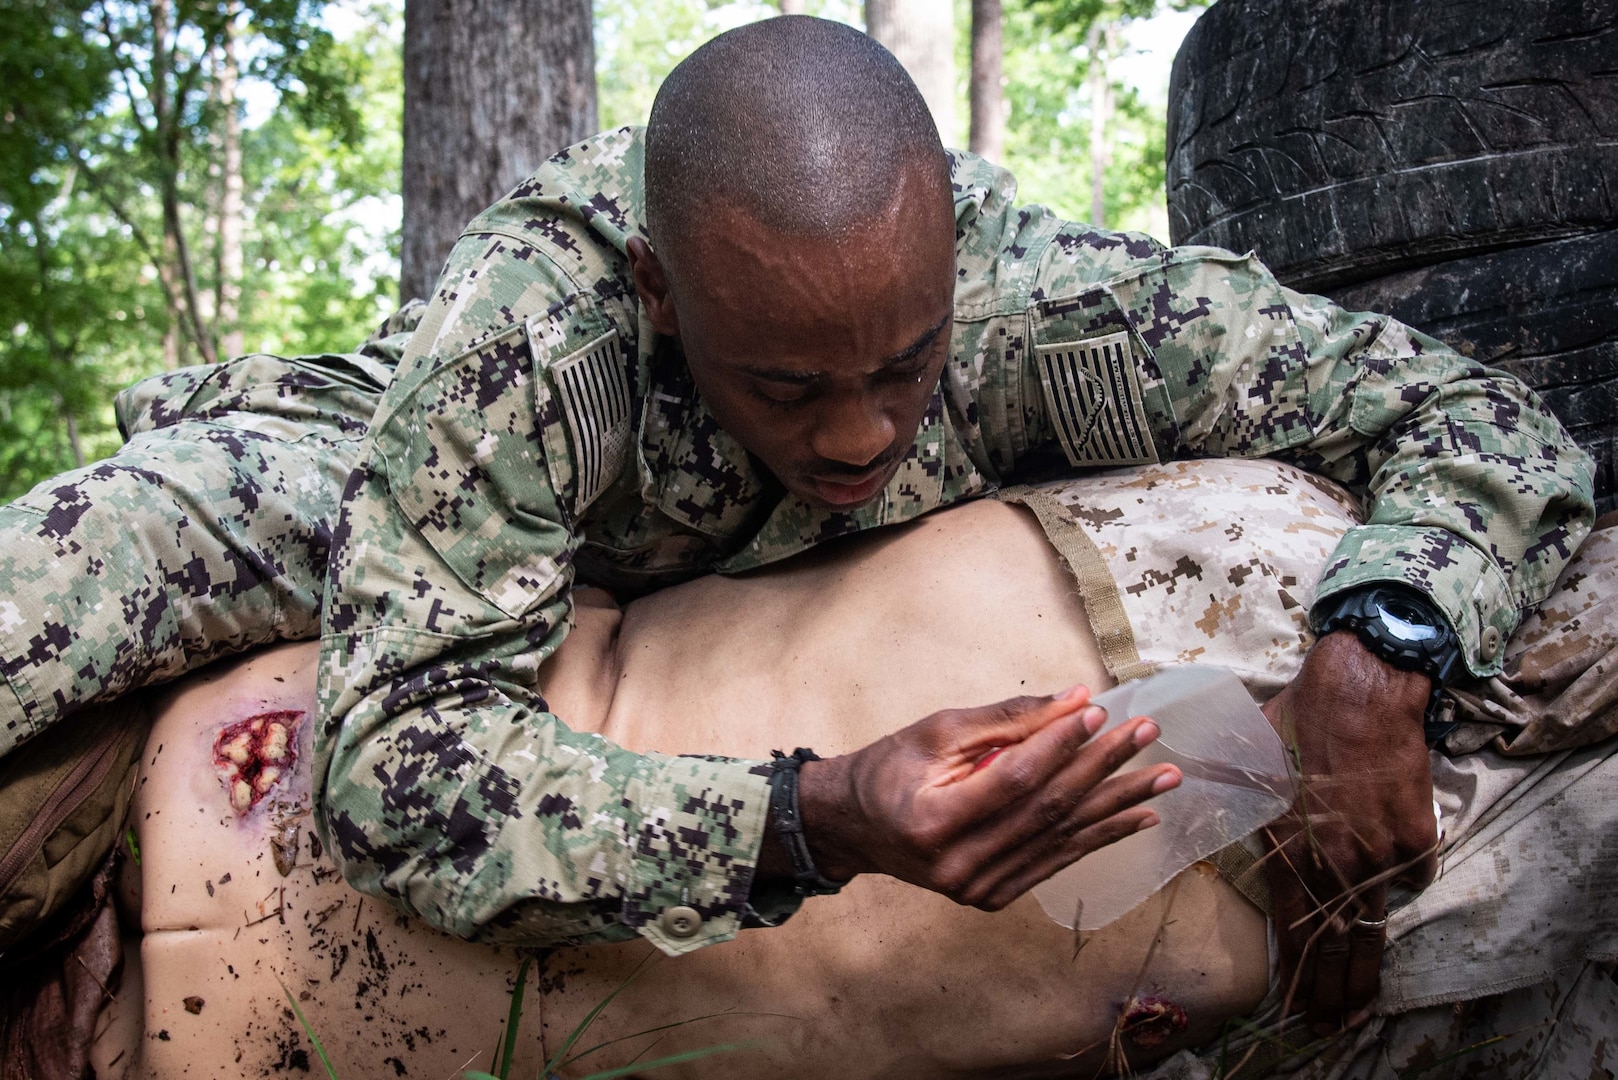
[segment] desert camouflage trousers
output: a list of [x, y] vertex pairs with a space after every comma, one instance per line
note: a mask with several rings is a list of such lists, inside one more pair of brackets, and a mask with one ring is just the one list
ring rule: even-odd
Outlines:
[[[1542, 606], [1509, 643], [1504, 676], [1460, 690], [1463, 745], [1429, 758], [1443, 835], [1438, 879], [1420, 894], [1393, 890], [1377, 1014], [1364, 1027], [1337, 1038], [1315, 1039], [1299, 1017], [1280, 1020], [1282, 988], [1200, 1053], [1182, 1052], [1156, 1066], [1143, 1080], [1292, 1077], [1302, 1080], [1460, 1079], [1569, 1080], [1611, 1075], [1618, 1027], [1618, 906], [1610, 887], [1618, 873], [1618, 718], [1611, 665], [1618, 652], [1618, 527], [1591, 533]], [[1075, 576], [1107, 667], [1120, 681], [1180, 663], [1211, 663], [1234, 671], [1257, 698], [1268, 698], [1296, 673], [1313, 638], [1305, 618], [1322, 565], [1361, 509], [1343, 490], [1286, 464], [1233, 460], [1171, 462], [1001, 493], [1003, 499], [1028, 505]]]
[[49, 480], [0, 510], [0, 671], [11, 692], [0, 691], [0, 757], [85, 704], [178, 676], [219, 657], [273, 641], [315, 638], [330, 543], [342, 492], [390, 368], [367, 357], [347, 355], [295, 359], [253, 356], [209, 368], [189, 368], [147, 380], [119, 395], [118, 416], [129, 441], [115, 456]]

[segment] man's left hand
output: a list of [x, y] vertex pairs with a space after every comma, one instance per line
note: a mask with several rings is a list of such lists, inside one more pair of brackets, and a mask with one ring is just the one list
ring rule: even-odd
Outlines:
[[1397, 880], [1424, 887], [1436, 872], [1437, 823], [1433, 816], [1431, 772], [1422, 727], [1432, 685], [1426, 675], [1398, 670], [1369, 651], [1352, 632], [1338, 631], [1321, 638], [1310, 651], [1298, 676], [1263, 708], [1292, 754], [1300, 777], [1300, 792], [1292, 811], [1269, 828], [1273, 843], [1268, 868], [1280, 954], [1281, 985], [1291, 1011], [1302, 1005], [1315, 1032], [1324, 1035], [1363, 1022], [1376, 995], [1384, 945], [1387, 886]]

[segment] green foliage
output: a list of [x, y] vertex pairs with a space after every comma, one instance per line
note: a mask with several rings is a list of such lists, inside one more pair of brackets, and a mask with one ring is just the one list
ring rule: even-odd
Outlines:
[[[396, 290], [400, 128], [400, 12], [386, 0], [344, 0], [340, 7], [353, 31], [336, 36], [326, 27], [326, 5], [308, 0], [20, 0], [0, 0], [0, 84], [8, 89], [0, 120], [0, 475], [0, 502], [15, 497], [42, 479], [112, 452], [119, 442], [110, 405], [116, 390], [167, 365], [196, 362], [225, 331], [212, 307], [220, 271], [217, 222], [221, 193], [220, 42], [233, 29], [240, 71], [245, 242], [239, 321], [245, 348], [300, 352], [353, 347], [385, 313]], [[178, 235], [188, 251], [195, 303], [188, 305], [172, 237]], [[164, 9], [169, 32], [160, 35], [153, 16]]]
[[[603, 128], [645, 123], [658, 87], [672, 68], [694, 49], [723, 31], [780, 13], [777, 3], [761, 0], [593, 0], [599, 115]], [[806, 14], [863, 26], [861, 0], [806, 0]]]
[[246, 247], [248, 271], [243, 295], [241, 325], [247, 350], [290, 354], [350, 350], [393, 308], [398, 286], [402, 88], [401, 17], [393, 4], [374, 2], [352, 9], [360, 21], [361, 31], [332, 46], [339, 63], [358, 74], [353, 96], [362, 140], [348, 144], [331, 128], [311, 127], [297, 109], [283, 107], [243, 135], [243, 171], [252, 220]]
[[[1091, 30], [1111, 25], [1125, 32], [1132, 23], [1169, 11], [1191, 11], [1205, 7], [1210, 0], [1005, 0], [1003, 30], [1003, 86], [1009, 110], [1003, 163], [1018, 177], [1020, 199], [1047, 205], [1063, 217], [1080, 221], [1091, 220], [1091, 95], [1088, 80], [1093, 62]], [[1110, 159], [1103, 177], [1106, 227], [1158, 232], [1167, 230], [1164, 200], [1166, 119], [1160, 104], [1113, 76], [1114, 112], [1106, 131]], [[970, 12], [967, 0], [957, 0], [958, 58], [964, 106], [970, 55]]]

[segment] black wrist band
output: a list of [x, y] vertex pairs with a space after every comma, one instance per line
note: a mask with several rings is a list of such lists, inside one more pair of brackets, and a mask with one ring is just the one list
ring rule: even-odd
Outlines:
[[811, 750], [799, 747], [790, 756], [773, 749], [774, 767], [769, 782], [771, 819], [792, 863], [795, 888], [801, 896], [830, 895], [838, 893], [846, 882], [834, 882], [822, 876], [814, 863], [804, 836], [798, 796], [798, 787], [801, 767], [805, 762], [822, 760]]

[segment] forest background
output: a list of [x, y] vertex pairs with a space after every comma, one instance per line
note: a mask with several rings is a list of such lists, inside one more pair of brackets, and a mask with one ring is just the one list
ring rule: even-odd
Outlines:
[[[0, 502], [11, 500], [45, 478], [112, 453], [120, 442], [110, 404], [118, 388], [161, 370], [259, 351], [291, 354], [352, 349], [400, 300], [402, 242], [407, 278], [442, 259], [444, 250], [401, 235], [407, 205], [405, 86], [432, 48], [440, 65], [463, 64], [477, 37], [425, 36], [424, 8], [454, 28], [456, 0], [410, 0], [417, 30], [407, 43], [405, 0], [0, 0], [0, 223], [0, 387]], [[976, 148], [1015, 172], [1023, 201], [1046, 203], [1065, 217], [1165, 236], [1164, 139], [1168, 62], [1203, 0], [595, 0], [503, 0], [493, 10], [562, 5], [580, 26], [542, 17], [525, 20], [538, 50], [558, 42], [595, 60], [570, 91], [568, 123], [576, 133], [644, 121], [660, 81], [684, 55], [719, 32], [787, 9], [865, 26], [906, 62], [927, 94], [946, 144]], [[462, 163], [438, 160], [427, 167], [453, 173]], [[496, 195], [523, 176], [499, 176]], [[485, 26], [505, 43], [526, 39]], [[467, 135], [478, 138], [477, 101]]]

